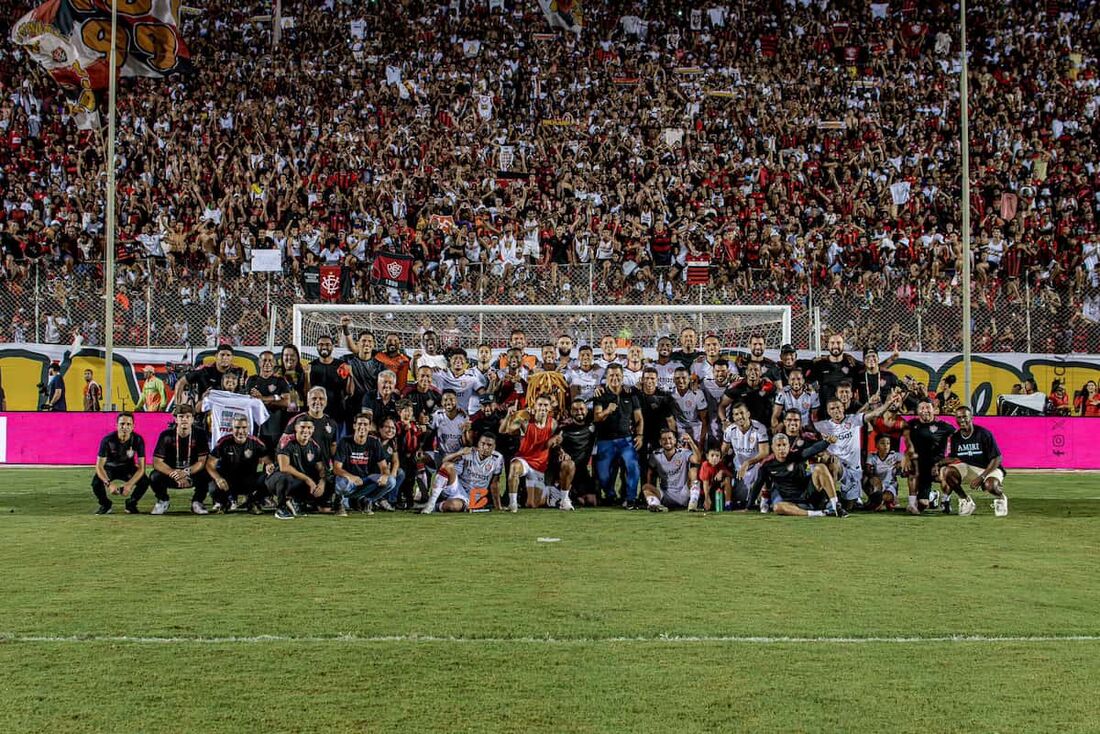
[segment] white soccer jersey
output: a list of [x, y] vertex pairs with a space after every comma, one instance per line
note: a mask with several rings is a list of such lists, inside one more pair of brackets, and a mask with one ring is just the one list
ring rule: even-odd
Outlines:
[[838, 457], [845, 468], [861, 472], [861, 431], [864, 421], [864, 414], [846, 415], [841, 423], [836, 423], [830, 419], [814, 422], [814, 428], [823, 436], [836, 436], [837, 441], [829, 446], [828, 452]]
[[723, 443], [728, 444], [731, 450], [735, 470], [740, 468], [743, 463], [759, 455], [759, 445], [769, 441], [769, 436], [767, 430], [760, 422], [752, 420], [748, 430], [743, 432], [736, 424], [731, 424], [725, 431], [723, 435]]
[[269, 412], [261, 400], [248, 396], [221, 390], [211, 390], [204, 399], [202, 407], [210, 413], [210, 425], [211, 449], [223, 436], [232, 433], [232, 420], [239, 416], [244, 416], [248, 421], [249, 434], [255, 435], [258, 427], [268, 420]]
[[881, 480], [884, 490], [890, 491], [896, 495], [898, 486], [897, 473], [903, 459], [899, 452], [891, 451], [884, 460], [876, 453], [872, 453], [868, 458], [868, 463], [873, 471], [873, 475]]
[[673, 389], [672, 396], [677, 406], [676, 419], [677, 425], [680, 431], [688, 434], [697, 442], [701, 441], [702, 422], [699, 416], [699, 411], [708, 409], [706, 397], [700, 390], [688, 389], [682, 396], [677, 389]]
[[623, 383], [625, 387], [632, 388], [637, 388], [640, 384], [642, 376], [642, 370], [633, 370], [629, 369], [624, 366], [623, 373]]
[[444, 455], [459, 451], [463, 446], [463, 426], [468, 420], [467, 415], [460, 409], [453, 418], [448, 417], [444, 410], [440, 409], [433, 414], [431, 421], [431, 428], [435, 433], [437, 448]]
[[657, 371], [658, 377], [657, 389], [663, 392], [672, 393], [674, 389], [674, 373], [677, 368], [681, 367], [681, 363], [675, 360], [670, 360], [668, 363], [663, 365], [657, 362], [653, 362], [652, 365]]
[[655, 471], [662, 492], [677, 500], [679, 504], [686, 505], [689, 491], [689, 474], [692, 452], [685, 448], [677, 448], [670, 460], [662, 449], [650, 455], [649, 460], [649, 466]]
[[617, 355], [614, 359], [610, 360], [601, 357], [594, 360], [596, 366], [602, 370], [606, 371], [607, 367], [612, 364], [623, 364], [623, 362]]
[[455, 376], [450, 370], [434, 371], [432, 378], [434, 386], [441, 391], [452, 390], [456, 393], [459, 409], [463, 411], [469, 411], [475, 399], [476, 391], [488, 384], [485, 377], [475, 370], [469, 368], [464, 374]]
[[803, 425], [809, 425], [812, 421], [812, 412], [820, 407], [820, 401], [818, 393], [804, 388], [801, 394], [796, 396], [789, 386], [782, 389], [775, 399], [775, 403], [785, 410], [797, 410], [801, 414]]
[[487, 458], [482, 460], [476, 450], [460, 460], [456, 468], [457, 480], [465, 499], [469, 500], [469, 493], [476, 489], [488, 489], [493, 478], [503, 472], [503, 458], [501, 454], [495, 451]]
[[579, 391], [578, 395], [590, 408], [592, 405], [593, 395], [596, 388], [602, 384], [604, 371], [595, 366], [586, 371], [578, 367], [569, 369], [565, 374], [565, 379], [570, 387], [577, 387]]

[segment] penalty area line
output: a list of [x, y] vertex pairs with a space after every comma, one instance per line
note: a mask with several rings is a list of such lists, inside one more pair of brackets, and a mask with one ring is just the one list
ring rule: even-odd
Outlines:
[[1100, 635], [1032, 635], [1011, 636], [983, 635], [921, 636], [813, 637], [783, 636], [687, 636], [675, 635], [584, 637], [475, 637], [420, 635], [389, 635], [367, 636], [356, 635], [312, 636], [273, 635], [212, 637], [192, 636], [144, 636], [83, 634], [79, 635], [58, 635], [0, 634], [0, 644], [75, 644], [98, 643], [153, 645], [316, 644], [425, 644], [448, 643], [471, 645], [485, 644], [500, 645], [513, 644], [530, 645], [625, 644], [651, 643], [662, 644], [800, 645], [841, 645], [892, 644], [899, 645], [1100, 642]]

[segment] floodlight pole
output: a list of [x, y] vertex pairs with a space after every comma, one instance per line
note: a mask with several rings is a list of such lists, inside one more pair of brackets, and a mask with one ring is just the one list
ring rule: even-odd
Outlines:
[[112, 411], [115, 407], [113, 400], [113, 355], [114, 339], [113, 330], [114, 318], [116, 223], [116, 176], [115, 153], [116, 120], [117, 32], [117, 0], [111, 0], [111, 44], [109, 53], [108, 106], [108, 134], [106, 160], [106, 215], [105, 268], [105, 315], [104, 319], [105, 351], [105, 368], [104, 387], [108, 402], [107, 410]]
[[274, 7], [272, 17], [272, 46], [273, 50], [278, 48], [281, 38], [281, 23], [282, 13], [281, 0], [274, 0]]
[[960, 77], [961, 113], [962, 198], [961, 221], [963, 250], [962, 257], [962, 329], [963, 393], [965, 402], [969, 405], [972, 399], [972, 374], [971, 355], [972, 351], [971, 306], [971, 268], [970, 185], [969, 155], [968, 82], [968, 71], [966, 17], [966, 0], [960, 0], [961, 72]]

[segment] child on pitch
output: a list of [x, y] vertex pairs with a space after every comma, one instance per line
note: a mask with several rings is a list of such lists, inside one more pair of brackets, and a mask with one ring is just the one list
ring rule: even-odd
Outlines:
[[[725, 498], [730, 498], [733, 487], [733, 474], [727, 465], [722, 462], [722, 453], [720, 448], [716, 446], [708, 449], [705, 460], [700, 467], [698, 476], [701, 487], [704, 506], [704, 511], [710, 511], [715, 490], [721, 489]], [[698, 505], [689, 503], [688, 511], [695, 511]]]
[[904, 471], [906, 460], [899, 452], [891, 449], [891, 436], [882, 434], [876, 438], [876, 451], [868, 456], [866, 467], [866, 474], [868, 481], [868, 509], [876, 511], [891, 511], [896, 509], [898, 490], [897, 472]]

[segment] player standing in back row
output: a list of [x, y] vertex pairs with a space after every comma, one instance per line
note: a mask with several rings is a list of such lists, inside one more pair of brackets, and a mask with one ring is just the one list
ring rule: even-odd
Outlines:
[[940, 476], [945, 493], [956, 492], [960, 498], [958, 515], [963, 516], [973, 514], [976, 506], [974, 500], [969, 497], [964, 485], [976, 490], [983, 490], [994, 496], [992, 506], [996, 517], [1003, 517], [1008, 515], [1008, 500], [1001, 489], [1005, 475], [1002, 466], [1002, 455], [992, 434], [988, 429], [973, 424], [973, 410], [961, 405], [955, 412], [958, 428], [951, 437], [949, 448], [949, 462], [941, 471]]

